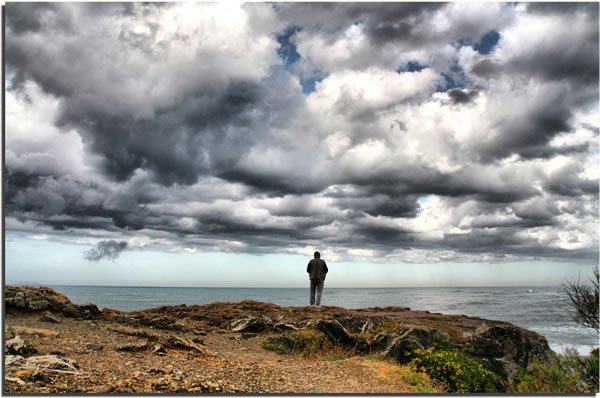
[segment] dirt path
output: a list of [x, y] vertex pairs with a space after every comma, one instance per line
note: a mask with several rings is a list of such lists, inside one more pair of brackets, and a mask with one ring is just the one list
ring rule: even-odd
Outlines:
[[[52, 354], [75, 361], [82, 374], [49, 374], [24, 370], [16, 373], [8, 366], [5, 375], [24, 382], [6, 381], [5, 392], [104, 392], [179, 392], [314, 393], [377, 393], [410, 392], [409, 386], [402, 383], [392, 383], [384, 378], [377, 377], [365, 358], [354, 358], [343, 360], [306, 359], [280, 355], [262, 348], [262, 342], [271, 335], [263, 334], [246, 339], [239, 334], [211, 332], [197, 340], [216, 353], [216, 357], [204, 356], [192, 350], [167, 349], [162, 355], [146, 350], [135, 352], [118, 351], [118, 346], [146, 344], [148, 339], [116, 333], [111, 329], [120, 326], [105, 320], [77, 320], [66, 318], [59, 324], [41, 322], [39, 314], [6, 315], [6, 327], [17, 326], [48, 329], [59, 333], [58, 337], [22, 336], [26, 343], [38, 351], [35, 355]], [[164, 333], [150, 328], [138, 328], [152, 333]]]

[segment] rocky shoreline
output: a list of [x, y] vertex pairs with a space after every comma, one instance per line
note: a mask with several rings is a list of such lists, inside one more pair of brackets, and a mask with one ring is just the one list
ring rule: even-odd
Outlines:
[[[418, 349], [425, 350], [441, 344], [456, 350], [468, 350], [479, 363], [509, 382], [519, 370], [534, 362], [550, 362], [556, 357], [543, 336], [509, 323], [473, 317], [414, 311], [404, 307], [367, 308], [350, 310], [339, 307], [283, 307], [272, 304], [252, 301], [198, 305], [165, 306], [142, 311], [128, 312], [99, 308], [93, 304], [76, 305], [66, 297], [48, 288], [17, 287], [5, 286], [5, 393], [64, 392], [157, 392], [302, 393], [403, 392], [368, 373], [359, 358], [366, 356], [405, 365], [409, 359], [407, 354]], [[265, 343], [290, 344], [290, 333], [308, 330], [322, 334], [330, 344], [353, 354], [349, 361], [310, 360], [277, 354], [264, 349]]]

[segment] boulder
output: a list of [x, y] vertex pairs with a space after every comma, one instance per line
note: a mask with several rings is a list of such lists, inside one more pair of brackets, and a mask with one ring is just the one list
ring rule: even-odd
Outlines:
[[355, 346], [357, 342], [355, 338], [348, 334], [345, 328], [336, 320], [326, 320], [320, 319], [315, 324], [315, 328], [324, 334], [333, 344], [347, 346]]
[[251, 316], [244, 318], [235, 320], [230, 323], [229, 327], [232, 332], [241, 333], [259, 333], [272, 326], [272, 322], [269, 318], [263, 317], [258, 318]]
[[549, 347], [546, 339], [538, 334], [512, 325], [498, 325], [490, 326], [484, 323], [474, 331], [473, 339], [464, 345], [473, 349], [473, 356], [477, 359], [487, 368], [507, 380], [511, 381], [519, 368], [526, 368], [531, 362], [549, 362], [556, 356]]
[[41, 322], [56, 323], [62, 323], [62, 319], [61, 319], [58, 317], [50, 314], [46, 314], [39, 318]]
[[43, 299], [39, 299], [37, 300], [29, 300], [27, 304], [29, 309], [34, 310], [39, 310], [46, 309], [50, 307], [50, 303], [47, 300]]
[[35, 348], [26, 345], [19, 335], [15, 335], [12, 339], [6, 341], [5, 346], [5, 353], [11, 355], [19, 355], [24, 356], [38, 352]]
[[5, 302], [7, 306], [11, 306], [24, 309], [26, 308], [26, 296], [24, 291], [10, 291], [7, 286]]

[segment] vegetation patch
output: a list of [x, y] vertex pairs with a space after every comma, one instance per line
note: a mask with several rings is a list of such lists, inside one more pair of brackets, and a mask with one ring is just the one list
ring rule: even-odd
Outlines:
[[445, 392], [444, 387], [438, 382], [432, 379], [426, 373], [414, 371], [410, 366], [401, 366], [392, 362], [383, 360], [376, 358], [365, 358], [361, 360], [361, 365], [366, 368], [378, 378], [390, 384], [391, 390], [400, 393], [441, 393]]
[[566, 350], [564, 354], [559, 356], [556, 362], [548, 364], [542, 364], [538, 363], [532, 364], [526, 369], [520, 369], [518, 374], [511, 386], [511, 391], [518, 393], [599, 393], [599, 348], [594, 348], [588, 357], [580, 357], [575, 350]]
[[444, 348], [430, 349], [425, 351], [418, 349], [409, 355], [413, 357], [409, 364], [412, 370], [425, 373], [444, 384], [448, 392], [455, 392], [460, 393], [469, 392], [473, 393], [486, 392], [499, 392], [504, 390], [503, 387], [504, 381], [496, 374], [486, 369], [472, 357], [465, 352], [448, 350]]
[[273, 337], [268, 339], [263, 342], [263, 348], [284, 355], [317, 356], [323, 354], [323, 352], [331, 350], [331, 345], [327, 339], [321, 332], [313, 330], [289, 331], [279, 336]]

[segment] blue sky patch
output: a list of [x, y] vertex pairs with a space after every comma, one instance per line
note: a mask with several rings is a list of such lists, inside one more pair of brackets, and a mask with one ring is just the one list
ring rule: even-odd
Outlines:
[[302, 87], [303, 94], [307, 95], [315, 91], [315, 86], [316, 82], [321, 82], [324, 78], [324, 76], [320, 76], [316, 77], [315, 76], [305, 79], [300, 79], [300, 83]]
[[292, 42], [290, 42], [290, 39], [294, 34], [302, 29], [300, 26], [292, 26], [287, 28], [282, 33], [277, 35], [277, 39], [280, 44], [280, 48], [277, 51], [278, 55], [283, 59], [286, 67], [290, 66], [297, 62], [301, 55], [297, 51], [296, 45]]
[[426, 68], [426, 66], [420, 64], [419, 62], [415, 61], [409, 61], [407, 64], [397, 70], [398, 73], [407, 72], [418, 72]]
[[440, 84], [436, 87], [436, 92], [443, 92], [457, 88], [462, 89], [469, 87], [472, 83], [466, 76], [462, 67], [456, 63], [449, 69], [451, 70], [447, 73], [442, 72], [441, 74], [444, 78], [444, 82]]
[[492, 30], [483, 35], [479, 42], [475, 44], [473, 48], [481, 54], [489, 54], [499, 41], [501, 35], [496, 31]]

